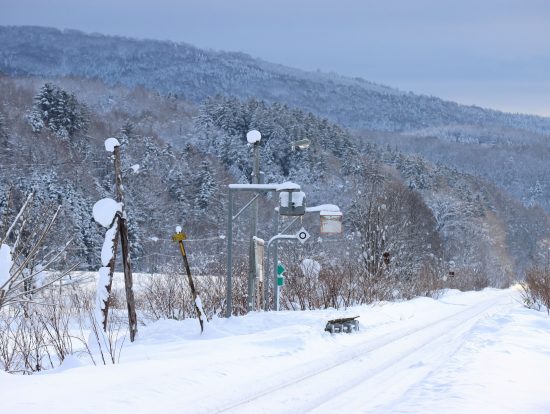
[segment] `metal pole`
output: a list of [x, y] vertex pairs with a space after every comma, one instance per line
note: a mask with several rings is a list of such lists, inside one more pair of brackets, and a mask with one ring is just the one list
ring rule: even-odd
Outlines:
[[[273, 265], [273, 281], [272, 279], [273, 287], [273, 310], [277, 310], [276, 302], [278, 301], [278, 297], [279, 291], [277, 283], [278, 275], [278, 242], [274, 241]], [[275, 217], [275, 234], [279, 234], [279, 216], [278, 213]]]
[[[254, 239], [257, 235], [258, 204], [258, 202], [256, 198], [252, 206], [253, 207], [251, 221], [251, 231], [249, 253], [249, 266], [248, 289], [247, 311], [249, 312], [254, 309], [256, 281]], [[252, 184], [259, 184], [259, 141], [254, 144], [254, 161], [252, 179]]]
[[[270, 258], [269, 253], [269, 249], [267, 249], [266, 256], [266, 274], [265, 278], [266, 288], [264, 291], [264, 310], [267, 311], [269, 310], [269, 302], [268, 289], [270, 292], [273, 286], [273, 292], [271, 297], [275, 300], [275, 295], [274, 290], [276, 289], [277, 275], [277, 243], [275, 240], [274, 250], [274, 254], [273, 279], [274, 280], [270, 281], [268, 275], [269, 262]], [[279, 217], [277, 213], [274, 218], [274, 233], [278, 234]]]
[[233, 229], [232, 231], [233, 208], [233, 192], [229, 188], [228, 207], [228, 217], [226, 238], [227, 240], [227, 277], [226, 300], [226, 317], [231, 317], [232, 313], [232, 237]]

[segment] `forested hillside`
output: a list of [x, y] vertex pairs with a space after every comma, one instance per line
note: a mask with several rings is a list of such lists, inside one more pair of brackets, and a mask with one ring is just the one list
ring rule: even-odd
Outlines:
[[[432, 272], [442, 283], [450, 269], [473, 286], [505, 285], [545, 252], [550, 235], [548, 217], [539, 207], [527, 208], [484, 180], [360, 139], [330, 121], [280, 103], [213, 96], [197, 106], [178, 97], [166, 96], [141, 88], [109, 87], [96, 80], [54, 78], [0, 77], [0, 129], [2, 136], [1, 213], [6, 217], [13, 216], [29, 192], [34, 191], [36, 203], [27, 228], [32, 228], [32, 220], [40, 220], [40, 211], [60, 205], [63, 211], [49, 243], [59, 246], [74, 237], [67, 262], [79, 261], [82, 268], [97, 269], [102, 239], [100, 228], [91, 219], [91, 207], [96, 200], [113, 194], [113, 165], [103, 145], [105, 138], [115, 135], [122, 144], [124, 180], [134, 263], [137, 269], [149, 271], [159, 268], [178, 256], [170, 237], [176, 224], [182, 224], [190, 236], [189, 245], [192, 262], [197, 270], [223, 274], [227, 183], [246, 182], [251, 170], [251, 154], [245, 135], [252, 128], [262, 131], [261, 164], [268, 182], [294, 181], [302, 185], [309, 205], [337, 203], [346, 215], [344, 237], [319, 237], [318, 218], [306, 217], [303, 222], [313, 234], [312, 242], [286, 253], [306, 257], [313, 257], [327, 267], [357, 266], [369, 272], [373, 286], [387, 276], [399, 285], [413, 282], [419, 273]], [[275, 200], [265, 196], [261, 201], [259, 236], [270, 238]], [[247, 220], [236, 223], [237, 252], [246, 252]], [[291, 151], [290, 142], [306, 137], [313, 141], [308, 151]], [[390, 266], [383, 258], [385, 252], [391, 252]]]
[[[406, 153], [420, 154], [430, 160], [488, 180], [505, 190], [527, 206], [539, 205], [550, 212], [550, 188], [545, 179], [550, 173], [548, 169], [550, 119], [541, 117], [504, 113], [472, 106], [465, 106], [432, 97], [407, 93], [366, 81], [317, 72], [306, 72], [265, 62], [243, 54], [203, 50], [181, 43], [140, 40], [35, 27], [0, 27], [0, 72], [12, 76], [69, 77], [99, 80], [112, 88], [125, 87], [137, 94], [140, 88], [156, 91], [173, 102], [189, 102], [190, 106], [200, 105], [208, 98], [217, 95], [242, 99], [258, 99], [269, 103], [284, 104], [312, 113], [349, 128], [360, 130], [358, 136], [362, 139], [396, 147]], [[157, 131], [167, 143], [178, 146], [183, 132], [189, 132], [189, 123], [176, 118], [169, 122], [158, 122]], [[112, 106], [108, 92], [96, 97], [102, 111], [109, 112]]]

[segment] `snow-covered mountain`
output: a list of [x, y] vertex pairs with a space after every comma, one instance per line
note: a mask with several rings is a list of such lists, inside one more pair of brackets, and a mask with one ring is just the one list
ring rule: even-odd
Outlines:
[[477, 107], [461, 105], [434, 97], [404, 92], [357, 78], [352, 79], [333, 74], [302, 71], [252, 58], [246, 54], [203, 50], [184, 43], [133, 39], [84, 33], [77, 31], [25, 26], [27, 27], [0, 27], [0, 72], [11, 75], [30, 75], [52, 77], [78, 77], [101, 80], [111, 85], [123, 85], [130, 88], [141, 86], [158, 91], [164, 95], [173, 94], [196, 103], [218, 94], [240, 98], [253, 97], [271, 102], [280, 102], [309, 111], [348, 127], [387, 131], [400, 131], [455, 124], [505, 126], [550, 133], [550, 119], [536, 116], [509, 114]]

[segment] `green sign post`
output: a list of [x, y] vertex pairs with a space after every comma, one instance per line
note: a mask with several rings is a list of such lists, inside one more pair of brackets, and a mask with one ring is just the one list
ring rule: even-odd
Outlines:
[[283, 265], [279, 262], [277, 268], [277, 275], [278, 273], [277, 281], [277, 285], [276, 290], [277, 288], [276, 307], [277, 312], [279, 309], [279, 293], [278, 295], [279, 290], [284, 284], [284, 277], [283, 273], [285, 272], [285, 269]]
[[283, 274], [285, 270], [284, 266], [280, 263], [278, 263], [277, 271], [278, 275], [277, 280], [277, 286], [283, 286], [284, 284], [284, 278]]

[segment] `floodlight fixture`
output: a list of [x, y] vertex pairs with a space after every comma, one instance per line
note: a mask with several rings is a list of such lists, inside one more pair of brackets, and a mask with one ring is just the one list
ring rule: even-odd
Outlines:
[[300, 139], [302, 140], [298, 140], [291, 143], [291, 147], [293, 151], [294, 150], [297, 148], [301, 150], [303, 150], [308, 149], [311, 143], [309, 139]]

